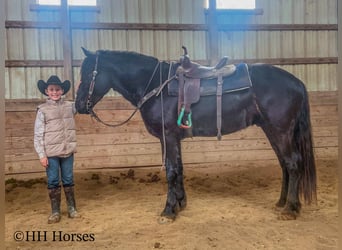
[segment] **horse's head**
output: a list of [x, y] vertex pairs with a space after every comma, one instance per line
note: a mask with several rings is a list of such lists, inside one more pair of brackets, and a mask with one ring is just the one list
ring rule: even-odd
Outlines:
[[84, 114], [92, 113], [92, 109], [96, 103], [100, 101], [105, 94], [112, 88], [120, 94], [134, 105], [138, 103], [149, 88], [155, 87], [156, 84], [159, 84], [158, 78], [159, 74], [156, 73], [159, 63], [158, 59], [153, 57], [140, 54], [135, 52], [123, 51], [119, 51], [99, 50], [95, 53], [82, 48], [83, 51], [86, 57], [83, 61], [81, 68], [81, 81], [77, 90], [76, 107], [79, 113]]
[[78, 87], [76, 101], [76, 108], [79, 113], [84, 114], [89, 114], [93, 108], [111, 88], [111, 81], [110, 76], [106, 70], [98, 71], [99, 63], [99, 52], [94, 53], [82, 48], [83, 51], [86, 57], [83, 61], [81, 68], [81, 81]]

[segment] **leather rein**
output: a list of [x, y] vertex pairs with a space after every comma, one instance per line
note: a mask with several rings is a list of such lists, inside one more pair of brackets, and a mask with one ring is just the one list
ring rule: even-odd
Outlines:
[[[170, 78], [163, 83], [162, 82], [161, 74], [162, 70], [161, 67], [161, 63], [159, 60], [155, 67], [153, 72], [145, 88], [143, 97], [141, 99], [138, 103], [136, 108], [128, 118], [122, 122], [121, 122], [114, 124], [110, 124], [100, 119], [93, 109], [93, 105], [91, 99], [94, 89], [95, 84], [96, 76], [98, 73], [98, 67], [99, 53], [96, 53], [96, 61], [92, 75], [92, 79], [90, 85], [87, 100], [86, 107], [87, 111], [94, 119], [103, 124], [110, 127], [116, 127], [121, 126], [130, 121], [135, 114], [141, 107], [145, 102], [155, 95], [158, 96], [167, 83], [168, 83], [176, 77], [177, 76], [174, 76]], [[160, 86], [159, 86], [151, 91], [149, 93], [145, 94], [153, 79], [157, 71], [158, 67], [160, 68]], [[172, 63], [170, 63], [170, 68], [171, 70]]]

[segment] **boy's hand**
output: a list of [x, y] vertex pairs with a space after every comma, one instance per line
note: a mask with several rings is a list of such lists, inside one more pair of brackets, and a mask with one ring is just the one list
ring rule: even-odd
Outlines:
[[41, 165], [46, 168], [48, 167], [48, 161], [47, 157], [43, 157], [45, 158], [41, 158], [40, 161]]

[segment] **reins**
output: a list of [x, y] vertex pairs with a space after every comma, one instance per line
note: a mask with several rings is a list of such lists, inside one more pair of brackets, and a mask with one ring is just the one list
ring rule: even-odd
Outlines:
[[145, 88], [142, 99], [139, 101], [136, 108], [128, 118], [122, 122], [116, 123], [117, 124], [112, 124], [105, 122], [101, 119], [99, 117], [95, 112], [93, 109], [92, 103], [90, 99], [93, 93], [95, 84], [96, 76], [98, 72], [97, 70], [98, 66], [99, 53], [97, 51], [96, 56], [96, 62], [94, 68], [92, 80], [90, 84], [89, 90], [88, 94], [86, 107], [89, 114], [97, 121], [107, 126], [112, 127], [116, 127], [121, 126], [130, 121], [143, 104], [153, 96], [157, 95], [158, 96], [163, 87], [175, 77], [170, 78], [158, 87], [146, 94], [146, 92], [150, 85], [155, 75], [158, 68], [159, 66], [160, 70], [160, 84], [162, 80], [161, 77], [161, 63], [159, 60], [155, 67], [153, 72]]
[[124, 125], [126, 123], [132, 119], [132, 118], [138, 110], [138, 108], [136, 108], [133, 112], [125, 121], [118, 123], [114, 124], [110, 124], [106, 122], [105, 122], [99, 118], [97, 114], [91, 109], [90, 112], [91, 117], [95, 119], [97, 121], [109, 127], [116, 127]]
[[[132, 119], [132, 118], [147, 100], [154, 96], [158, 96], [166, 85], [176, 77], [176, 75], [170, 77], [171, 68], [173, 63], [170, 63], [168, 78], [163, 84], [162, 79], [162, 65], [159, 59], [149, 80], [149, 81], [144, 90], [143, 96], [137, 104], [136, 108], [133, 112], [125, 121], [118, 123], [114, 124], [110, 124], [101, 120], [98, 116], [94, 111], [92, 106], [92, 102], [90, 100], [93, 93], [97, 73], [99, 53], [97, 51], [96, 56], [96, 62], [94, 68], [92, 80], [90, 84], [87, 100], [86, 106], [87, 110], [91, 116], [97, 121], [107, 126], [112, 127], [117, 127], [123, 125]], [[162, 164], [161, 168], [164, 169], [166, 162], [166, 147], [165, 128], [164, 109], [163, 94], [160, 95], [161, 101], [161, 109], [162, 115], [161, 113], [162, 121], [163, 149]], [[157, 71], [158, 67], [160, 68], [160, 85], [156, 88], [146, 94], [146, 90], [147, 91]]]

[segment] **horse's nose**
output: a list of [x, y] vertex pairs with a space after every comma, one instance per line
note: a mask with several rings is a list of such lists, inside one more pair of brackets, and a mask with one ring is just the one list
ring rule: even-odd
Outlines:
[[78, 113], [83, 114], [87, 113], [86, 112], [85, 102], [82, 102], [80, 99], [76, 98], [75, 107]]

